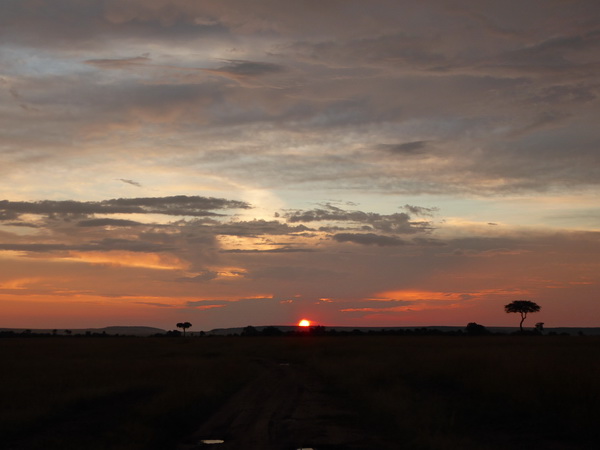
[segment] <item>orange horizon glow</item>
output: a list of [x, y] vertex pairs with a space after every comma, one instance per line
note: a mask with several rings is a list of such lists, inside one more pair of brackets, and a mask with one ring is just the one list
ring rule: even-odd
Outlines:
[[310, 321], [306, 319], [303, 319], [299, 321], [298, 324], [299, 327], [308, 327], [312, 324], [311, 323]]

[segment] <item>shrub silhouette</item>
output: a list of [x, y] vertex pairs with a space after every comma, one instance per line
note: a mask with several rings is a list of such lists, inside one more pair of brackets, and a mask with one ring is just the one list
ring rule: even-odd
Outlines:
[[528, 313], [534, 313], [540, 311], [541, 307], [534, 302], [526, 300], [516, 300], [504, 306], [506, 313], [519, 313], [521, 317], [520, 326], [520, 332], [523, 332], [523, 323]]
[[466, 330], [467, 334], [472, 335], [482, 335], [489, 334], [489, 332], [486, 328], [485, 326], [478, 324], [474, 322], [471, 322], [466, 326]]

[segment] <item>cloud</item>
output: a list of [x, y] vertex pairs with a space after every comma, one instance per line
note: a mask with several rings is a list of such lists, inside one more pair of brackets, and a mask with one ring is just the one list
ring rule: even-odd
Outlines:
[[186, 302], [186, 306], [194, 308], [201, 307], [199, 308], [216, 307], [220, 307], [225, 306], [231, 303], [231, 301], [225, 300], [212, 300], [208, 299], [206, 300], [190, 301]]
[[267, 74], [278, 73], [284, 71], [284, 67], [277, 64], [261, 62], [240, 60], [226, 60], [227, 64], [216, 69], [205, 69], [205, 71], [216, 74], [231, 75], [238, 77], [254, 77]]
[[219, 275], [219, 273], [215, 271], [209, 270], [204, 270], [199, 273], [199, 274], [192, 277], [188, 277], [180, 278], [179, 281], [190, 282], [201, 282], [210, 281], [216, 279]]
[[145, 305], [153, 307], [164, 308], [174, 308], [175, 306], [171, 304], [154, 302], [135, 302], [136, 304]]
[[374, 245], [382, 247], [406, 245], [406, 242], [398, 238], [370, 233], [340, 233], [334, 235], [332, 238], [336, 241], [341, 243], [348, 242], [364, 245]]
[[94, 227], [103, 226], [124, 227], [128, 227], [144, 225], [142, 223], [134, 221], [121, 219], [113, 219], [105, 218], [103, 219], [95, 219], [83, 220], [78, 222], [77, 226], [82, 227]]
[[107, 200], [96, 202], [60, 201], [46, 200], [35, 202], [31, 202], [0, 200], [0, 218], [15, 218], [23, 214], [54, 215], [67, 215], [112, 214], [161, 214], [179, 216], [209, 217], [222, 215], [210, 210], [237, 209], [247, 209], [251, 206], [246, 202], [208, 197], [190, 196], [181, 195], [177, 196], [148, 198], [123, 198]]
[[221, 253], [242, 253], [240, 254], [247, 253], [302, 253], [313, 252], [316, 250], [309, 248], [286, 247], [277, 248], [264, 250], [256, 249], [237, 249], [221, 250]]
[[311, 229], [303, 225], [292, 226], [277, 221], [255, 220], [250, 221], [239, 221], [223, 224], [215, 228], [217, 234], [236, 236], [244, 236], [248, 237], [264, 235], [286, 235], [303, 233], [307, 231], [311, 231]]
[[25, 252], [39, 252], [43, 253], [60, 251], [71, 250], [75, 248], [62, 244], [12, 244], [0, 243], [0, 250], [16, 251]]
[[422, 154], [425, 152], [427, 145], [427, 141], [415, 141], [399, 144], [380, 144], [377, 148], [388, 152], [392, 154], [401, 155], [417, 155]]
[[439, 208], [435, 207], [430, 208], [411, 205], [406, 204], [402, 207], [411, 214], [419, 216], [427, 217], [431, 217], [439, 211]]
[[126, 68], [132, 66], [136, 66], [145, 65], [152, 60], [147, 56], [138, 56], [136, 57], [116, 59], [98, 59], [86, 60], [85, 63], [93, 66], [101, 68], [114, 69], [121, 69]]
[[58, 244], [36, 243], [22, 243], [12, 244], [0, 243], [0, 250], [5, 250], [27, 252], [35, 252], [44, 253], [62, 251], [95, 252], [121, 251], [136, 252], [161, 252], [173, 249], [162, 245], [140, 241], [110, 238], [106, 238], [99, 241], [95, 241], [85, 244]]
[[578, 68], [585, 68], [587, 64], [578, 62], [569, 56], [575, 52], [596, 51], [600, 50], [600, 28], [577, 34], [569, 35], [568, 34], [550, 38], [529, 46], [505, 53], [500, 60], [500, 64], [505, 64], [526, 71], [552, 71]]
[[121, 178], [117, 180], [124, 182], [124, 183], [132, 185], [138, 187], [142, 187], [142, 185], [140, 183], [133, 180], [125, 179]]
[[292, 223], [305, 222], [319, 222], [323, 221], [340, 222], [346, 222], [350, 224], [367, 224], [369, 229], [393, 233], [410, 234], [428, 232], [433, 229], [432, 224], [425, 221], [411, 221], [410, 216], [405, 213], [396, 213], [388, 215], [358, 211], [351, 211], [345, 210], [330, 204], [325, 204], [320, 208], [309, 210], [295, 210], [284, 213], [283, 216], [287, 221]]

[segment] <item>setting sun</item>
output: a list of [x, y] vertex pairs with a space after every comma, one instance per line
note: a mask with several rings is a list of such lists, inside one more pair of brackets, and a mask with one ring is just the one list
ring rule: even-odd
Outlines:
[[311, 323], [310, 321], [306, 319], [303, 319], [299, 321], [298, 326], [303, 327], [308, 327], [312, 324]]

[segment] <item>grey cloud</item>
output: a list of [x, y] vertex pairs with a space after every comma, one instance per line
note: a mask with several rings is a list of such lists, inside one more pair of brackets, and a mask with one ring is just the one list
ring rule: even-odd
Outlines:
[[591, 101], [597, 98], [597, 94], [594, 92], [597, 86], [590, 86], [580, 83], [576, 83], [574, 84], [558, 84], [544, 87], [532, 95], [529, 101], [540, 103], [545, 103], [551, 105], [570, 103], [583, 103]]
[[[91, 2], [59, 0], [37, 2], [29, 8], [22, 2], [0, 2], [0, 27], [9, 50], [0, 62], [11, 70], [8, 86], [44, 113], [36, 121], [23, 121], [17, 105], [5, 120], [10, 150], [2, 172], [30, 157], [28, 166], [60, 164], [71, 154], [79, 155], [96, 147], [95, 139], [112, 139], [116, 132], [132, 133], [132, 144], [142, 137], [132, 130], [151, 129], [156, 147], [169, 142], [174, 126], [178, 134], [178, 156], [160, 159], [174, 171], [181, 165], [200, 165], [209, 173], [224, 172], [272, 188], [297, 185], [397, 193], [503, 193], [598, 182], [591, 142], [596, 143], [597, 87], [595, 58], [599, 36], [589, 12], [597, 9], [595, 2], [571, 2], [568, 15], [557, 15], [565, 4], [550, 0], [524, 5], [509, 1], [500, 6], [471, 0], [452, 7], [441, 1], [425, 6], [411, 2], [377, 1], [372, 9], [357, 1], [315, 13], [317, 6], [291, 2], [256, 2], [251, 11], [237, 3], [173, 2], [162, 0]], [[249, 41], [213, 64], [221, 75], [253, 83], [254, 90], [205, 73], [198, 66], [209, 67], [205, 56], [184, 57], [196, 48], [226, 50], [245, 40]], [[153, 53], [154, 67], [144, 53], [150, 43], [166, 49], [178, 35], [190, 37], [176, 54]], [[290, 83], [278, 91], [255, 86], [267, 79], [290, 76]], [[539, 135], [560, 129], [565, 133], [559, 151]], [[154, 69], [128, 74], [96, 68], [138, 67], [141, 63]], [[296, 143], [302, 132], [303, 150], [279, 151], [279, 142]], [[92, 129], [97, 133], [87, 145], [72, 144]], [[119, 59], [123, 48], [131, 48], [133, 57]], [[17, 62], [31, 54], [38, 55], [23, 66]], [[27, 65], [39, 57], [44, 70]], [[357, 153], [370, 145], [377, 151]], [[252, 49], [255, 31], [260, 42]], [[524, 168], [533, 166], [533, 173], [527, 176]], [[94, 48], [94, 52], [81, 52], [81, 47]], [[564, 163], [570, 156], [577, 167]], [[239, 34], [231, 41], [230, 29]]]
[[142, 186], [139, 182], [133, 181], [135, 180], [123, 179], [122, 178], [117, 180], [121, 181], [124, 182], [124, 183], [132, 185], [137, 187], [141, 187]]
[[296, 43], [290, 46], [289, 50], [311, 61], [327, 64], [333, 67], [338, 66], [342, 67], [351, 64], [361, 65], [370, 64], [376, 67], [388, 67], [393, 66], [408, 69], [429, 70], [448, 64], [448, 58], [440, 51], [441, 47], [438, 36], [433, 38], [424, 36], [410, 37], [403, 33], [394, 33], [381, 35], [375, 37], [338, 41], [332, 40], [317, 42], [304, 41]]
[[[32, 228], [39, 228], [40, 226], [36, 224], [32, 223], [24, 222], [13, 222], [15, 223], [7, 222], [9, 223], [4, 223], [4, 225], [9, 226], [21, 227]], [[1, 218], [0, 221], [2, 220]]]
[[420, 245], [430, 247], [442, 247], [447, 245], [447, 243], [443, 241], [438, 239], [426, 238], [417, 237], [412, 240], [412, 242], [418, 245]]
[[311, 230], [304, 225], [292, 226], [276, 221], [254, 220], [252, 221], [246, 221], [232, 222], [215, 227], [216, 234], [238, 236], [280, 235], [297, 234]]
[[552, 111], [546, 111], [533, 118], [530, 122], [519, 127], [510, 132], [509, 137], [517, 137], [524, 136], [530, 133], [539, 131], [539, 130], [547, 128], [557, 127], [571, 116], [569, 114], [564, 112]]
[[120, 219], [116, 219], [104, 218], [102, 219], [95, 219], [83, 220], [78, 222], [77, 226], [82, 227], [98, 227], [103, 226], [124, 227], [128, 227], [144, 225], [142, 223], [135, 221]]
[[155, 307], [168, 308], [174, 308], [175, 306], [171, 304], [160, 303], [154, 302], [134, 302], [137, 304], [151, 306]]
[[286, 247], [271, 249], [266, 250], [254, 249], [241, 249], [221, 250], [221, 253], [308, 253], [313, 252], [316, 250], [308, 248]]
[[568, 52], [579, 50], [596, 50], [600, 49], [600, 30], [594, 30], [574, 35], [565, 35], [548, 39], [536, 44], [503, 54], [503, 61], [507, 64], [530, 69], [535, 68], [558, 69], [562, 69], [585, 65], [585, 63], [577, 63], [568, 57]]
[[18, 219], [16, 218], [20, 217], [18, 213], [14, 211], [4, 210], [0, 209], [0, 221], [5, 221]]
[[380, 144], [377, 148], [388, 152], [393, 154], [406, 155], [418, 155], [424, 153], [426, 149], [427, 145], [427, 141], [415, 141], [399, 144]]
[[402, 207], [411, 214], [424, 217], [431, 217], [440, 210], [436, 207], [429, 208], [406, 204]]
[[117, 59], [98, 59], [86, 60], [85, 63], [93, 66], [101, 68], [116, 69], [120, 69], [125, 68], [131, 66], [137, 66], [144, 65], [152, 60], [147, 56], [138, 56], [136, 57]]
[[216, 69], [212, 70], [205, 70], [214, 73], [218, 73], [229, 74], [238, 76], [251, 77], [280, 72], [285, 71], [284, 67], [277, 64], [242, 60], [226, 60], [227, 64]]
[[42, 0], [31, 5], [26, 2], [0, 2], [0, 11], [1, 23], [8, 41], [48, 47], [57, 47], [65, 45], [82, 48], [97, 48], [109, 37], [119, 37], [133, 41], [137, 40], [160, 39], [185, 41], [195, 37], [200, 37], [226, 33], [228, 31], [217, 21], [195, 21], [197, 7], [183, 3], [177, 5], [153, 1], [138, 2], [134, 1], [120, 2], [109, 1], [105, 2], [91, 0], [83, 3], [76, 0]]
[[18, 251], [29, 252], [44, 253], [62, 251], [78, 251], [82, 252], [111, 251], [117, 250], [135, 252], [162, 252], [174, 249], [161, 245], [148, 242], [138, 241], [123, 239], [107, 239], [81, 244], [58, 244], [36, 243], [0, 244], [0, 250]]
[[398, 238], [370, 233], [340, 233], [333, 236], [334, 240], [341, 243], [349, 242], [364, 245], [374, 245], [382, 247], [406, 245], [406, 242]]
[[0, 243], [0, 250], [14, 251], [31, 252], [36, 252], [43, 253], [60, 251], [71, 250], [72, 247], [62, 244], [10, 244], [6, 244]]
[[186, 302], [186, 306], [189, 307], [210, 306], [214, 305], [223, 306], [231, 303], [230, 301], [216, 300], [202, 300], [200, 301], [190, 301]]
[[10, 201], [6, 200], [0, 201], [0, 217], [14, 218], [22, 214], [65, 215], [114, 214], [161, 214], [177, 216], [217, 216], [221, 215], [209, 210], [236, 209], [247, 209], [251, 206], [245, 202], [215, 198], [194, 196], [180, 196], [146, 198], [123, 198], [107, 200], [96, 202], [58, 201], [47, 200], [35, 202]]
[[306, 211], [298, 210], [285, 213], [284, 216], [290, 223], [305, 222], [328, 221], [334, 221], [356, 223], [369, 225], [374, 229], [387, 232], [408, 234], [432, 231], [432, 225], [428, 222], [415, 222], [410, 220], [410, 216], [405, 213], [396, 213], [388, 215], [358, 211], [347, 211], [327, 203], [321, 208]]

